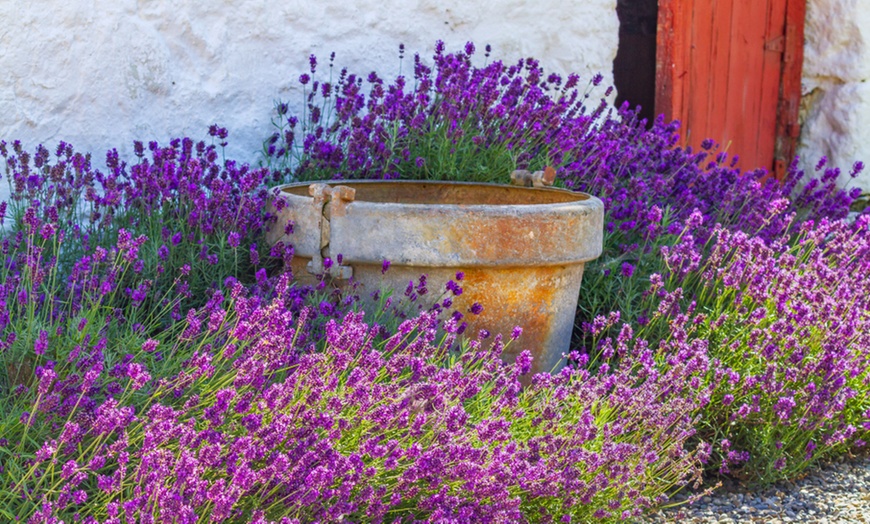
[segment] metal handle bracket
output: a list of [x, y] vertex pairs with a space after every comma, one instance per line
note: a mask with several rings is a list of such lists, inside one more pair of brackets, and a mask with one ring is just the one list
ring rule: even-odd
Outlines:
[[548, 166], [542, 171], [530, 172], [526, 170], [516, 170], [511, 173], [511, 184], [524, 187], [541, 187], [552, 186], [555, 180], [556, 175], [556, 171], [552, 166]]
[[320, 249], [313, 256], [306, 268], [311, 274], [329, 274], [332, 278], [343, 279], [350, 279], [353, 275], [353, 267], [345, 266], [334, 262], [329, 268], [325, 268], [324, 259], [330, 256], [330, 247], [331, 233], [330, 220], [336, 216], [343, 216], [346, 212], [346, 205], [355, 199], [355, 189], [345, 186], [332, 186], [322, 183], [317, 183], [309, 185], [309, 193], [312, 198], [312, 204], [315, 208], [320, 232]]

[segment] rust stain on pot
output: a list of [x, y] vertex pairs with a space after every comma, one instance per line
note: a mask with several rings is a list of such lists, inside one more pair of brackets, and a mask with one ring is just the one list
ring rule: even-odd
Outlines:
[[[320, 184], [310, 189], [308, 184], [296, 184], [274, 189], [272, 210], [283, 205], [278, 221], [266, 237], [273, 243], [279, 240], [294, 244], [298, 258], [292, 265], [297, 278], [305, 279], [305, 269], [316, 265], [322, 257], [342, 254], [347, 273], [363, 287], [362, 297], [379, 288], [390, 288], [400, 295], [410, 281], [427, 273], [430, 291], [425, 307], [430, 306], [457, 271], [464, 271], [463, 294], [454, 298], [454, 306], [466, 315], [472, 337], [482, 328], [508, 338], [515, 325], [523, 328], [522, 338], [511, 344], [505, 358], [510, 361], [521, 351], [528, 348], [535, 356], [533, 372], [549, 371], [558, 367], [563, 353], [568, 353], [584, 264], [601, 253], [603, 232], [603, 204], [596, 198], [566, 190], [465, 183], [386, 181], [364, 181]], [[484, 312], [476, 317], [466, 312], [475, 301], [484, 306]], [[284, 224], [293, 219], [296, 225], [290, 235], [284, 235]], [[552, 173], [540, 172], [526, 180], [546, 180]], [[324, 196], [320, 214], [313, 210], [317, 196]], [[385, 276], [380, 273], [383, 259], [393, 264]]]
[[[499, 297], [499, 300], [483, 300], [484, 309], [480, 315], [466, 314], [471, 337], [481, 329], [485, 329], [508, 336], [518, 324], [523, 330], [522, 335], [515, 342], [511, 342], [505, 352], [506, 360], [513, 361], [520, 352], [526, 349], [546, 348], [556, 345], [558, 316], [558, 310], [565, 308], [570, 309], [573, 323], [573, 311], [576, 307], [576, 295], [572, 298], [559, 292], [565, 280], [566, 266], [552, 266], [533, 268], [509, 268], [494, 271], [487, 268], [474, 269], [466, 273], [462, 295], [455, 301], [462, 311], [467, 311], [474, 302], [473, 298], [486, 297]], [[537, 354], [532, 366], [532, 373], [552, 371], [561, 360], [561, 352], [555, 355]]]

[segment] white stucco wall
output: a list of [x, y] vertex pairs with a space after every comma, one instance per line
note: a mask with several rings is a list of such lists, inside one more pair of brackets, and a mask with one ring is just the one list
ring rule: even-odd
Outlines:
[[[540, 58], [547, 69], [564, 73], [576, 70], [587, 78], [600, 71], [609, 85], [617, 46], [616, 0], [495, 0], [475, 2], [456, 0], [360, 0], [352, 1], [178, 0], [171, 2], [140, 0], [44, 1], [8, 0], [0, 2], [0, 72], [0, 140], [20, 139], [30, 147], [66, 140], [100, 158], [109, 147], [129, 153], [133, 139], [165, 141], [175, 136], [205, 137], [206, 126], [216, 122], [230, 129], [229, 157], [255, 162], [262, 138], [270, 132], [269, 118], [273, 100], [280, 97], [298, 105], [302, 102], [294, 80], [307, 69], [307, 56], [313, 52], [323, 59], [336, 50], [338, 65], [363, 73], [376, 69], [385, 76], [398, 71], [397, 48], [399, 42], [429, 58], [437, 38], [456, 50], [470, 39], [478, 45], [493, 44], [495, 56], [512, 61], [524, 55]], [[808, 0], [803, 88], [802, 131], [799, 152], [809, 165], [825, 154], [833, 164], [848, 169], [856, 159], [870, 163], [870, 0]], [[870, 168], [857, 182], [870, 189]], [[6, 193], [6, 183], [0, 183], [0, 197]]]
[[[838, 166], [847, 173], [856, 159], [870, 164], [870, 52], [870, 0], [808, 0], [805, 33], [804, 60], [802, 77], [802, 127], [799, 152], [808, 170], [823, 154], [828, 157], [830, 165]], [[870, 191], [870, 167], [851, 183]]]
[[7, 0], [0, 2], [0, 73], [0, 140], [20, 139], [31, 148], [40, 142], [50, 146], [62, 139], [96, 156], [98, 167], [107, 148], [130, 152], [133, 139], [165, 141], [178, 135], [205, 138], [208, 125], [217, 122], [231, 131], [227, 156], [254, 163], [264, 138], [271, 132], [270, 119], [274, 99], [281, 98], [301, 106], [301, 91], [294, 91], [299, 74], [307, 71], [309, 54], [314, 53], [325, 63], [331, 50], [337, 53], [336, 64], [363, 74], [375, 69], [384, 77], [398, 73], [398, 44], [407, 45], [406, 66], [416, 51], [430, 58], [436, 40], [444, 39], [449, 49], [457, 50], [469, 40], [476, 42], [482, 63], [485, 43], [493, 45], [493, 57], [512, 61], [524, 56], [537, 56], [546, 69], [564, 73], [575, 71], [588, 78], [601, 71], [606, 86], [612, 82], [612, 61], [617, 50], [618, 26], [614, 0], [479, 0], [330, 0], [321, 1], [243, 0], [137, 0], [47, 1]]

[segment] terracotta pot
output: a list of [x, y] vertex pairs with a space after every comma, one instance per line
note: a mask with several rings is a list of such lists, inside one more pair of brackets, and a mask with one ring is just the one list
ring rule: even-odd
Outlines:
[[[401, 294], [410, 282], [427, 273], [430, 292], [425, 297], [432, 302], [457, 271], [464, 271], [463, 293], [454, 299], [454, 307], [464, 312], [476, 301], [485, 307], [481, 315], [465, 315], [472, 334], [482, 327], [509, 337], [515, 325], [523, 327], [523, 334], [506, 355], [508, 361], [525, 348], [535, 353], [534, 372], [552, 370], [558, 366], [569, 349], [585, 262], [598, 257], [602, 250], [603, 228], [603, 203], [587, 194], [558, 189], [470, 183], [397, 181], [352, 181], [337, 183], [293, 184], [274, 188], [270, 205], [279, 219], [266, 238], [273, 244], [280, 241], [294, 245], [296, 256], [292, 264], [295, 275], [305, 281], [307, 273], [324, 273], [323, 258], [342, 256], [342, 265], [335, 264], [326, 272], [340, 279], [352, 278], [362, 285], [361, 297], [383, 286]], [[382, 261], [391, 261], [389, 272], [382, 274]], [[285, 226], [292, 220], [292, 232], [285, 235]]]

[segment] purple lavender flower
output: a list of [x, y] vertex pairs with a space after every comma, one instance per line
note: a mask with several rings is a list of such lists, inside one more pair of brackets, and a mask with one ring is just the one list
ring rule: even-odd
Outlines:
[[34, 351], [37, 355], [41, 356], [45, 354], [45, 352], [48, 347], [48, 333], [44, 330], [40, 330], [40, 331], [34, 344]]
[[227, 241], [229, 246], [233, 248], [238, 248], [240, 244], [241, 236], [238, 232], [233, 231], [228, 234]]

